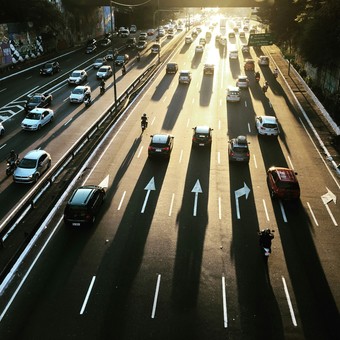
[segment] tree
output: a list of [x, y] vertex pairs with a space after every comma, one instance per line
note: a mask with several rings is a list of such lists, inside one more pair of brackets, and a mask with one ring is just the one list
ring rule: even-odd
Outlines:
[[340, 2], [337, 0], [329, 0], [327, 1], [313, 1], [314, 7], [310, 4], [299, 23], [304, 26], [303, 27], [302, 33], [299, 39], [298, 44], [302, 56], [314, 66], [322, 66], [340, 63], [339, 62], [340, 38], [340, 27], [338, 23], [340, 12]]

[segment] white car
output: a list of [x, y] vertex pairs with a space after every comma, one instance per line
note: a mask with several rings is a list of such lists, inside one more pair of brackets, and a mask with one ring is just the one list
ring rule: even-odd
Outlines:
[[20, 161], [18, 165], [13, 174], [13, 178], [14, 182], [19, 183], [35, 183], [39, 178], [45, 170], [46, 171], [50, 166], [51, 164], [51, 158], [50, 154], [43, 150], [33, 150], [27, 153]]
[[181, 83], [190, 84], [191, 80], [191, 72], [188, 70], [181, 70], [179, 74], [179, 81], [180, 85]]
[[2, 123], [0, 121], [0, 136], [3, 136], [5, 131], [5, 130]]
[[191, 44], [193, 41], [192, 37], [190, 36], [186, 36], [185, 39], [185, 44]]
[[256, 119], [256, 127], [259, 134], [261, 135], [278, 136], [279, 132], [279, 126], [276, 117], [272, 116], [257, 116]]
[[204, 46], [202, 45], [197, 45], [195, 48], [195, 53], [203, 53], [204, 51]]
[[227, 89], [227, 93], [226, 98], [227, 102], [239, 102], [241, 98], [240, 94], [240, 90], [239, 87], [231, 86], [230, 85]]
[[106, 64], [106, 59], [104, 58], [98, 58], [94, 61], [93, 66], [95, 69], [99, 69], [102, 66]]
[[236, 82], [236, 86], [240, 88], [248, 88], [249, 84], [249, 80], [247, 76], [243, 75], [239, 75], [237, 80]]
[[35, 108], [28, 113], [23, 121], [22, 120], [21, 127], [22, 129], [31, 131], [40, 130], [42, 126], [46, 125], [48, 123], [53, 121], [54, 117], [54, 111], [50, 109], [44, 108]]
[[229, 59], [233, 60], [237, 60], [238, 58], [238, 51], [236, 50], [231, 50], [229, 53]]
[[73, 84], [78, 85], [86, 81], [88, 76], [86, 71], [84, 70], [76, 70], [74, 71], [73, 71], [68, 79], [68, 83], [71, 85]]
[[263, 55], [259, 57], [258, 60], [258, 64], [261, 66], [269, 66], [269, 57], [267, 56], [263, 56]]
[[78, 86], [74, 88], [70, 95], [69, 99], [71, 103], [82, 103], [86, 94], [91, 94], [91, 90], [89, 86]]
[[143, 40], [142, 41], [148, 40], [147, 39], [148, 36], [146, 32], [141, 32], [139, 35], [139, 40]]
[[112, 76], [112, 70], [111, 66], [106, 65], [101, 67], [100, 67], [96, 75], [97, 79], [106, 79]]

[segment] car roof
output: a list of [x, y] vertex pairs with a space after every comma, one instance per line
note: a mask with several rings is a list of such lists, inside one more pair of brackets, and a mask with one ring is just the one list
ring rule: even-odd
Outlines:
[[277, 123], [277, 121], [276, 117], [272, 116], [258, 116], [261, 117], [262, 121], [268, 123]]
[[47, 154], [47, 152], [43, 150], [42, 150], [38, 149], [40, 150], [32, 150], [27, 153], [24, 157], [24, 158], [29, 159], [37, 159], [44, 154]]
[[52, 110], [47, 108], [35, 108], [31, 110], [30, 109], [30, 113], [34, 113], [41, 114], [46, 111], [52, 112]]
[[93, 185], [86, 185], [88, 186], [83, 186], [76, 189], [73, 194], [68, 203], [70, 204], [85, 205], [87, 202], [92, 193], [96, 190], [101, 189], [101, 187]]
[[228, 86], [228, 89], [226, 90], [231, 91], [238, 91], [239, 92], [240, 91], [239, 87], [233, 86]]
[[208, 132], [212, 129], [208, 126], [202, 125], [204, 126], [196, 126], [195, 128], [195, 132], [198, 133], [210, 133]]
[[295, 175], [295, 171], [291, 169], [282, 167], [273, 167], [269, 168], [270, 173], [271, 172], [275, 171], [277, 174], [280, 180], [280, 181], [287, 182], [296, 182], [297, 180], [296, 176]]
[[180, 73], [190, 73], [190, 71], [188, 70], [181, 70]]
[[168, 134], [156, 134], [152, 136], [151, 142], [153, 143], [166, 144], [168, 140], [171, 136]]

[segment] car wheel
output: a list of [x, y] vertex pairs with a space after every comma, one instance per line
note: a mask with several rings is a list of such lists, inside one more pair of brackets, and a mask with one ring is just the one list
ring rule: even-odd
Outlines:
[[54, 117], [53, 115], [50, 119], [50, 122], [53, 122], [54, 118]]
[[37, 130], [41, 130], [41, 125], [38, 125], [38, 126]]
[[50, 168], [51, 164], [51, 160], [49, 160], [47, 167], [47, 169]]
[[40, 177], [38, 173], [37, 172], [34, 176], [34, 183], [36, 183], [38, 181], [39, 177]]

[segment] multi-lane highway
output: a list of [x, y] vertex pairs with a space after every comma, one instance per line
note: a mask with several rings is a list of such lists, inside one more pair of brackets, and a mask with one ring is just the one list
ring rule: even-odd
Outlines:
[[[262, 70], [271, 86], [265, 95], [249, 71], [250, 88], [242, 91], [240, 103], [226, 103], [225, 90], [243, 71], [244, 58], [269, 52], [270, 48], [239, 55], [239, 60], [228, 60], [228, 50], [241, 45], [240, 39], [229, 40], [227, 48], [215, 43], [216, 28], [202, 55], [195, 55], [195, 47], [200, 36], [190, 45], [182, 43], [175, 50], [170, 60], [179, 64], [179, 68], [192, 70], [191, 85], [178, 84], [178, 74], [168, 76], [162, 68], [129, 110], [97, 152], [94, 160], [79, 177], [78, 184], [103, 184], [107, 189], [107, 196], [102, 210], [93, 227], [77, 229], [65, 226], [62, 220], [63, 204], [48, 227], [48, 235], [44, 235], [27, 261], [31, 264], [13, 280], [16, 285], [1, 297], [0, 339], [263, 339], [335, 339], [339, 337], [340, 274], [338, 269], [340, 256], [338, 227], [340, 213], [330, 192], [337, 197], [339, 193], [339, 181], [327, 167], [314, 145], [301, 112], [295, 112], [283, 93], [287, 90], [283, 82], [276, 82], [268, 70]], [[69, 89], [62, 86], [55, 88], [53, 107], [56, 111], [56, 118], [53, 124], [36, 133], [20, 132], [20, 115], [13, 116], [12, 126], [4, 137], [1, 155], [3, 160], [7, 144], [21, 152], [32, 147], [43, 147], [51, 153], [55, 163], [89, 123], [112, 102], [113, 88], [100, 98], [94, 71], [89, 71], [89, 79], [96, 101], [88, 110], [81, 106], [70, 106], [67, 100]], [[266, 170], [270, 165], [287, 166], [296, 169], [301, 189], [301, 199], [293, 204], [271, 199], [266, 182]], [[174, 147], [169, 161], [148, 159], [147, 151], [151, 133], [171, 133], [174, 137]], [[227, 154], [228, 140], [241, 134], [247, 135], [252, 159], [249, 164], [229, 164]], [[10, 179], [3, 178], [1, 185], [1, 197], [3, 216], [30, 188], [12, 184]], [[258, 137], [254, 124], [256, 115], [274, 115], [279, 119], [281, 132], [278, 138]], [[275, 230], [272, 252], [268, 264], [264, 264], [258, 244], [257, 231], [267, 226]], [[192, 147], [192, 128], [197, 125], [208, 125], [214, 129], [211, 148]], [[117, 82], [121, 92], [152, 56], [143, 56], [139, 65], [132, 65], [126, 77]], [[35, 73], [30, 76], [25, 73], [19, 76], [22, 93], [30, 86], [40, 86]], [[211, 60], [215, 65], [214, 76], [203, 75], [203, 65]], [[145, 111], [149, 117], [149, 127], [141, 134], [140, 117]]]

